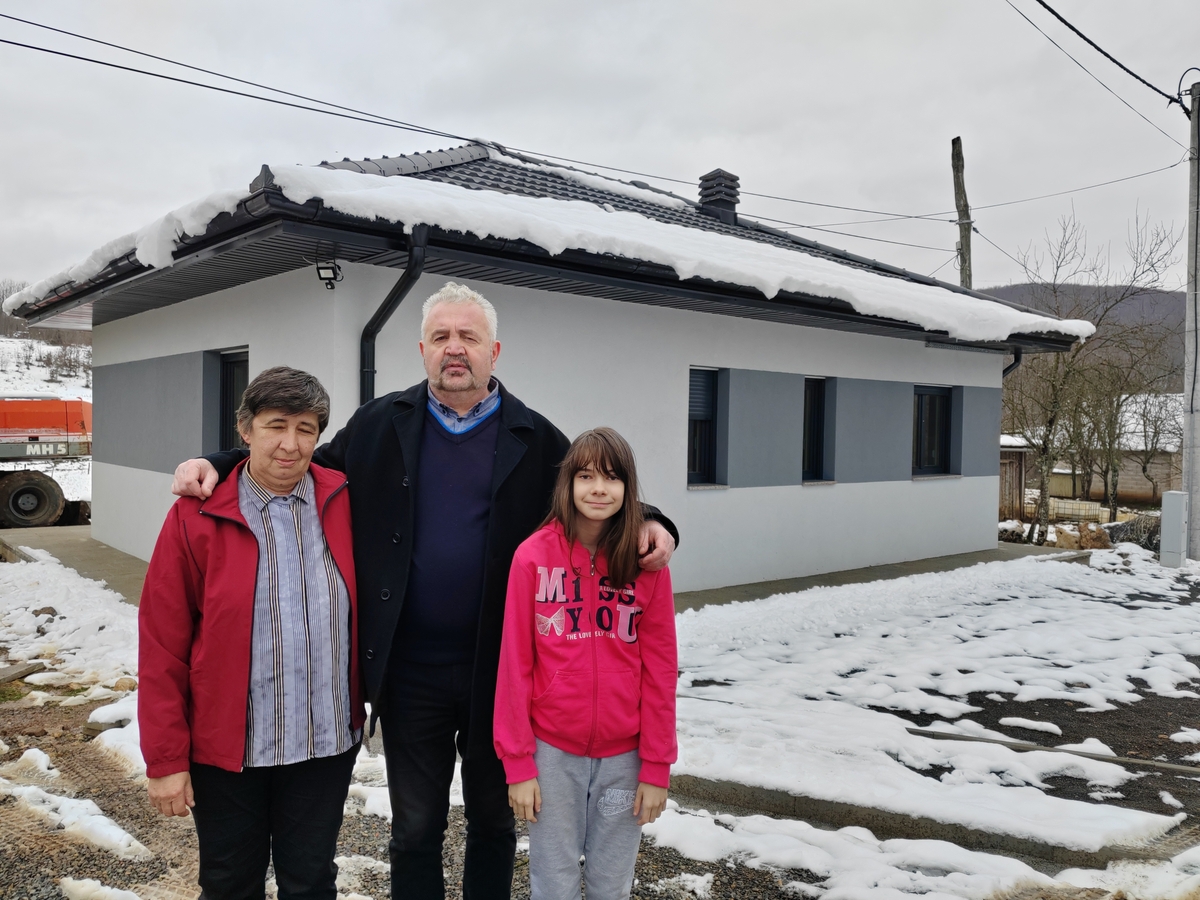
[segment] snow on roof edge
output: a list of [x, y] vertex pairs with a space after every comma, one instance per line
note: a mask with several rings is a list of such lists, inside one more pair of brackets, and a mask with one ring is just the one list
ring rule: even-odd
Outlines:
[[[484, 237], [528, 241], [555, 255], [570, 249], [647, 261], [671, 267], [682, 281], [697, 278], [755, 288], [771, 299], [782, 291], [844, 300], [861, 314], [904, 321], [967, 341], [1004, 341], [1015, 333], [1050, 332], [1083, 339], [1094, 333], [1094, 326], [1082, 320], [1063, 320], [1014, 309], [997, 302], [851, 267], [791, 249], [665, 222], [587, 202], [473, 190], [445, 182], [398, 177], [388, 178], [346, 170], [295, 165], [272, 168], [276, 183], [288, 199], [299, 204], [318, 197], [328, 207], [348, 215], [402, 224], [408, 233], [416, 222]], [[220, 212], [233, 212], [248, 193], [243, 189], [220, 190], [99, 248], [84, 261], [7, 298], [2, 307], [7, 314], [67, 284], [83, 282], [101, 272], [107, 264], [133, 251], [139, 263], [160, 269], [170, 264], [183, 235], [200, 235]], [[554, 167], [555, 173], [585, 174]], [[653, 193], [630, 185], [640, 196]]]

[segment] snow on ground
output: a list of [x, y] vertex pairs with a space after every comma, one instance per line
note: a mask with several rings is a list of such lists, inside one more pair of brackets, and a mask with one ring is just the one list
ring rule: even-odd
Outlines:
[[[1018, 753], [998, 745], [931, 740], [907, 733], [908, 722], [879, 709], [935, 714], [970, 734], [968, 692], [991, 692], [1018, 700], [1065, 698], [1099, 710], [1138, 700], [1130, 678], [1143, 679], [1152, 691], [1171, 697], [1197, 697], [1188, 687], [1200, 672], [1185, 656], [1200, 655], [1200, 606], [1182, 604], [1188, 589], [1141, 548], [1121, 545], [1131, 567], [1123, 571], [1116, 551], [1096, 552], [1093, 567], [1030, 558], [876, 583], [826, 588], [685, 612], [678, 618], [681, 668], [679, 711], [680, 760], [675, 772], [787, 791], [819, 799], [862, 805], [1082, 849], [1150, 839], [1170, 829], [1180, 818], [1059, 799], [1043, 792], [1046, 777], [1068, 774], [1111, 789], [1132, 777], [1119, 765], [1049, 752]], [[933, 767], [948, 768], [937, 780], [919, 773]]]
[[48, 822], [51, 826], [75, 834], [96, 845], [126, 858], [145, 858], [151, 855], [150, 851], [112, 820], [105, 816], [97, 805], [91, 800], [63, 797], [48, 792], [34, 785], [20, 785], [0, 777], [0, 795], [12, 796], [25, 808]]
[[[1039, 751], [1021, 754], [993, 744], [929, 740], [907, 733], [907, 722], [881, 709], [919, 710], [941, 717], [931, 728], [985, 736], [1007, 736], [972, 721], [965, 694], [981, 690], [1021, 699], [1066, 696], [1098, 709], [1136, 698], [1130, 679], [1137, 677], [1165, 696], [1196, 696], [1188, 689], [1200, 673], [1183, 656], [1200, 652], [1200, 605], [1182, 604], [1188, 590], [1138, 548], [1124, 544], [1115, 552], [1095, 552], [1093, 566], [1029, 560], [988, 564], [954, 572], [831, 588], [684, 613], [678, 619], [681, 649], [680, 716], [681, 760], [675, 771], [889, 809], [1085, 849], [1158, 835], [1183, 818], [1060, 799], [1043, 793], [1046, 779], [1059, 774], [1087, 779], [1105, 797], [1132, 777], [1118, 763]], [[977, 898], [1025, 884], [1050, 884], [1050, 880], [1017, 861], [936, 841], [879, 841], [863, 828], [823, 831], [800, 821], [714, 815], [673, 806], [646, 834], [702, 864], [734, 857], [749, 865], [804, 869], [819, 876], [819, 886], [793, 884], [796, 896], [890, 900], [905, 895]], [[0, 639], [14, 659], [43, 658], [51, 667], [39, 681], [55, 683], [60, 675], [111, 693], [117, 678], [136, 672], [136, 611], [113, 593], [48, 559], [0, 566]], [[1058, 881], [1123, 889], [1129, 898], [1161, 898], [1189, 888], [1200, 874], [1200, 852], [1165, 863], [1115, 865], [1104, 871], [1071, 870]], [[138, 852], [81, 809], [37, 786], [5, 782], [0, 788], [48, 816], [68, 817], [112, 845]], [[357, 763], [347, 813], [390, 815], [383, 758], [363, 750]], [[118, 725], [97, 739], [138, 771], [136, 695], [94, 710], [91, 720]], [[662, 889], [704, 890], [706, 874], [701, 864], [691, 879]], [[49, 779], [52, 765], [29, 757], [30, 777]], [[931, 766], [941, 767], [938, 780], [919, 773]], [[1099, 741], [1088, 740], [1080, 748], [1105, 752]], [[1191, 729], [1175, 739], [1191, 743]]]
[[60, 882], [60, 888], [66, 900], [140, 900], [139, 896], [132, 892], [106, 886], [98, 881], [91, 879], [80, 879], [62, 878]]
[[[70, 399], [93, 400], [90, 375], [91, 346], [82, 345], [65, 348], [34, 338], [0, 337], [0, 393], [47, 393]], [[57, 381], [51, 381], [51, 366], [48, 359], [64, 351], [69, 354], [76, 354], [82, 367], [77, 374], [60, 374]]]
[[[862, 314], [895, 318], [966, 340], [1004, 340], [1014, 333], [1047, 331], [1087, 338], [1095, 328], [1082, 320], [1061, 321], [937, 287], [886, 277], [802, 252], [719, 233], [664, 223], [641, 215], [583, 201], [570, 201], [464, 188], [448, 183], [296, 165], [271, 167], [275, 181], [288, 199], [299, 204], [317, 196], [329, 208], [364, 219], [403, 223], [407, 231], [418, 223], [494, 238], [529, 241], [555, 255], [574, 249], [669, 265], [682, 280], [701, 278], [755, 288], [771, 299], [782, 290], [840, 299]], [[159, 268], [171, 265], [181, 234], [199, 235], [220, 212], [231, 212], [247, 194], [245, 189], [223, 190], [176, 210], [137, 232], [110, 242], [81, 263], [8, 297], [2, 308], [8, 313], [67, 283], [84, 281], [98, 274], [108, 262], [132, 253], [141, 264]]]
[[43, 660], [49, 671], [31, 677], [34, 682], [60, 680], [52, 676], [65, 676], [72, 683], [112, 688], [121, 677], [135, 675], [137, 668], [137, 609], [123, 601], [118, 594], [64, 566], [44, 551], [33, 550], [39, 561], [0, 564], [0, 644], [7, 646], [9, 661]]

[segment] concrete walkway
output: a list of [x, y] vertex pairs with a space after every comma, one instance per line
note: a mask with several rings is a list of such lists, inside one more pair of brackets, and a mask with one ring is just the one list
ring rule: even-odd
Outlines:
[[11, 562], [28, 557], [19, 550], [23, 546], [48, 552], [69, 568], [90, 579], [104, 582], [131, 604], [138, 605], [147, 567], [145, 561], [115, 549], [92, 538], [90, 525], [79, 525], [0, 530], [0, 556]]
[[949, 571], [982, 563], [1012, 560], [1028, 556], [1052, 556], [1069, 561], [1087, 564], [1090, 559], [1090, 551], [1063, 551], [1053, 548], [998, 542], [996, 549], [971, 552], [899, 563], [874, 566], [808, 576], [679, 593], [674, 596], [677, 611], [699, 608], [708, 605], [762, 599], [776, 594], [797, 592], [816, 587], [838, 586], [899, 578], [911, 575]]

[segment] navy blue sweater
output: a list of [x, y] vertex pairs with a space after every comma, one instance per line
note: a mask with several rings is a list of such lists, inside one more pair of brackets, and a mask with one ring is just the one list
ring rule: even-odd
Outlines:
[[395, 639], [400, 660], [426, 664], [471, 664], [474, 659], [486, 557], [487, 535], [491, 509], [491, 488], [500, 418], [498, 412], [465, 434], [451, 434], [427, 409], [414, 488], [414, 529], [409, 583]]

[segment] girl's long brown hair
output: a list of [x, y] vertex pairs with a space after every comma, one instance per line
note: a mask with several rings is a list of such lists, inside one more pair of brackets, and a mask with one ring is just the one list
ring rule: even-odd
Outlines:
[[583, 433], [572, 442], [559, 468], [549, 513], [543, 525], [556, 521], [562, 525], [569, 545], [573, 545], [577, 539], [576, 521], [579, 514], [574, 505], [573, 480], [577, 473], [590, 467], [619, 478], [625, 485], [624, 501], [621, 510], [609, 519], [599, 545], [607, 557], [609, 578], [614, 585], [623, 586], [635, 580], [640, 570], [638, 551], [639, 538], [644, 519], [639, 493], [634, 455], [629, 443], [611, 427], [600, 427]]

